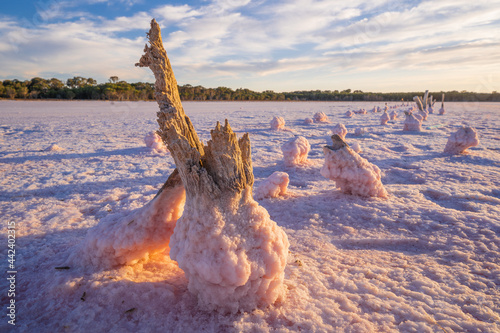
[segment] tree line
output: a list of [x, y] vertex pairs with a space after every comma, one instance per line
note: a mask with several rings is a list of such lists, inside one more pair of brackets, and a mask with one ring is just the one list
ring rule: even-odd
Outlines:
[[[154, 100], [154, 84], [141, 82], [131, 83], [121, 80], [116, 76], [111, 76], [109, 82], [98, 84], [94, 79], [77, 76], [69, 79], [64, 82], [56, 78], [46, 79], [38, 77], [23, 81], [17, 79], [0, 81], [0, 97], [11, 99], [34, 99], [97, 100], [128, 101]], [[258, 92], [242, 88], [234, 90], [227, 87], [209, 88], [187, 84], [178, 87], [180, 96], [183, 101], [402, 101], [412, 101], [414, 96], [422, 96], [423, 92], [375, 93], [349, 89], [343, 90], [319, 90], [284, 92], [276, 92], [269, 90]], [[439, 92], [431, 92], [435, 99], [440, 100], [443, 92], [446, 96], [446, 101], [491, 101], [500, 102], [500, 95], [495, 91], [491, 93], [479, 93], [464, 91], [443, 91]]]

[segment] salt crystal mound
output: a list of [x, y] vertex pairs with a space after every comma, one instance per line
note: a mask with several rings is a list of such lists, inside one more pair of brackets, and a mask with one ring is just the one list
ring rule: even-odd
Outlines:
[[333, 146], [325, 146], [323, 149], [325, 156], [325, 163], [320, 171], [322, 176], [336, 182], [336, 187], [340, 189], [343, 193], [368, 197], [379, 197], [386, 198], [388, 194], [381, 182], [381, 171], [377, 166], [370, 163], [355, 152], [337, 135], [332, 135]]
[[131, 265], [142, 259], [146, 259], [152, 254], [162, 252], [169, 248], [169, 241], [173, 233], [177, 221], [183, 213], [185, 201], [185, 191], [179, 177], [171, 177], [154, 199], [144, 206], [126, 214], [111, 214], [105, 217], [94, 227], [89, 230], [83, 242], [70, 256], [68, 261], [76, 265], [90, 265], [103, 268], [109, 268], [121, 265]]
[[315, 121], [311, 118], [305, 118], [304, 123], [307, 124], [313, 124], [314, 122]]
[[398, 114], [396, 110], [394, 110], [388, 115], [390, 116], [390, 120], [394, 120], [398, 118]]
[[446, 113], [445, 109], [443, 108], [445, 107], [441, 107], [439, 110], [439, 114], [442, 115]]
[[62, 148], [56, 144], [51, 144], [50, 146], [44, 149], [44, 151], [61, 151], [64, 149]]
[[144, 141], [147, 147], [159, 153], [168, 151], [160, 136], [154, 131], [151, 131], [153, 132], [149, 132], [144, 138]]
[[315, 122], [323, 122], [325, 123], [329, 122], [327, 115], [323, 112], [316, 112], [313, 117]]
[[433, 114], [434, 112], [434, 110], [432, 106], [429, 106], [427, 109], [428, 114]]
[[273, 118], [270, 123], [272, 131], [273, 130], [281, 130], [285, 129], [285, 121], [283, 117], [273, 117]]
[[366, 114], [367, 113], [366, 109], [361, 109], [357, 111], [355, 111], [355, 113], [360, 114]]
[[170, 243], [170, 257], [176, 260], [188, 279], [188, 290], [198, 296], [198, 304], [202, 309], [224, 313], [235, 313], [239, 311], [249, 311], [271, 305], [279, 298], [284, 296], [286, 288], [283, 284], [289, 244], [286, 234], [270, 217], [266, 209], [260, 206], [252, 197], [251, 188], [246, 188], [236, 196], [222, 197], [218, 205], [202, 196], [187, 201], [183, 215], [178, 221]]
[[273, 198], [286, 194], [287, 190], [287, 187], [289, 183], [289, 175], [284, 172], [277, 171], [272, 174], [257, 187], [254, 192], [254, 196], [256, 199]]
[[336, 134], [340, 136], [344, 141], [346, 136], [348, 132], [347, 128], [343, 124], [339, 123], [334, 127], [332, 129], [332, 134]]
[[299, 136], [289, 141], [282, 145], [281, 149], [283, 153], [284, 160], [285, 166], [293, 166], [302, 164], [307, 161], [307, 157], [311, 147], [308, 141], [305, 137]]
[[389, 114], [388, 115], [387, 111], [384, 111], [384, 112], [380, 118], [381, 124], [382, 125], [386, 125], [387, 123], [391, 118]]
[[458, 131], [454, 133], [450, 136], [444, 149], [444, 153], [455, 154], [460, 154], [464, 152], [468, 148], [476, 146], [480, 143], [476, 132], [474, 128], [470, 127], [461, 127]]
[[351, 149], [357, 153], [361, 153], [362, 151], [360, 144], [357, 142], [353, 142], [355, 143], [351, 143]]
[[348, 117], [352, 117], [354, 114], [354, 112], [350, 110], [349, 110], [344, 114]]
[[361, 136], [365, 134], [366, 132], [367, 131], [363, 128], [356, 128], [354, 132], [354, 135], [357, 136]]
[[418, 115], [420, 115], [421, 116], [423, 121], [426, 121], [428, 116], [428, 113], [426, 111], [420, 110], [418, 111]]
[[421, 121], [418, 120], [412, 112], [405, 112], [406, 116], [406, 118], [404, 124], [403, 131], [421, 131]]

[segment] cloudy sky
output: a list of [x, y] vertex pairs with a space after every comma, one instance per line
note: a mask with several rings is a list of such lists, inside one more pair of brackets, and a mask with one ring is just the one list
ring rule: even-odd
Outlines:
[[64, 79], [75, 76], [92, 77], [102, 84], [112, 75], [129, 82], [154, 81], [148, 69], [133, 67], [142, 54], [151, 18], [156, 18], [162, 29], [163, 40], [179, 83], [215, 87], [247, 88], [258, 91], [329, 90], [357, 89], [378, 92], [440, 90], [464, 90], [482, 92], [500, 91], [500, 0], [436, 0], [432, 1], [352, 0], [195, 0], [148, 1], [144, 0], [18, 0], [2, 2], [0, 6], [0, 79], [28, 79], [36, 76]]

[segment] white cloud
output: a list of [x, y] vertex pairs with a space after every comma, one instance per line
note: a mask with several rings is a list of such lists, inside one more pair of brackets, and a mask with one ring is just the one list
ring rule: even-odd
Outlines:
[[233, 9], [241, 7], [248, 5], [251, 1], [252, 0], [214, 0], [213, 3], [214, 6], [218, 6], [225, 9], [230, 10], [228, 9]]
[[[210, 84], [227, 78], [239, 87], [253, 84], [276, 90], [303, 84], [317, 85], [316, 89], [330, 89], [329, 85], [336, 80], [346, 80], [353, 89], [366, 89], [360, 85], [373, 84], [372, 90], [378, 90], [377, 83], [389, 90], [389, 83], [381, 84], [385, 77], [381, 73], [390, 73], [396, 87], [407, 90], [402, 82], [425, 82], [423, 75], [432, 75], [432, 82], [446, 86], [448, 77], [454, 77], [454, 84], [472, 85], [499, 63], [500, 46], [500, 4], [498, 0], [486, 1], [444, 0], [440, 1], [352, 0], [348, 2], [335, 2], [324, 0], [279, 0], [275, 1], [225, 0], [206, 1], [196, 6], [187, 2], [181, 5], [164, 5], [154, 8], [138, 7], [137, 1], [117, 0], [141, 9], [130, 15], [108, 19], [80, 11], [61, 0], [61, 6], [49, 14], [45, 13], [40, 22], [17, 22], [7, 18], [0, 18], [0, 32], [4, 37], [0, 42], [0, 55], [2, 59], [1, 76], [30, 75], [37, 72], [86, 73], [90, 76], [106, 78], [113, 74], [129, 81], [151, 76], [143, 69], [134, 69], [133, 64], [140, 57], [151, 17], [156, 17], [162, 28], [164, 42], [180, 82]], [[89, 2], [110, 2], [97, 0], [85, 0]], [[359, 87], [354, 84], [355, 77], [359, 80]], [[441, 76], [434, 77], [433, 71]], [[398, 72], [402, 78], [395, 78]]]
[[83, 0], [83, 2], [90, 4], [102, 3], [106, 3], [109, 5], [116, 3], [120, 3], [130, 7], [131, 6], [139, 4], [144, 3], [144, 0]]
[[98, 28], [91, 22], [78, 22], [46, 25], [38, 31], [27, 30], [24, 34], [15, 40], [15, 46], [16, 50], [2, 54], [3, 60], [3, 65], [0, 69], [0, 77], [28, 77], [38, 76], [44, 72], [61, 73], [99, 78], [103, 82], [108, 76], [115, 75], [130, 79], [149, 79], [151, 75], [146, 75], [141, 70], [134, 67], [134, 63], [139, 60], [146, 38], [128, 39], [109, 36]]
[[164, 5], [153, 10], [152, 13], [157, 19], [157, 21], [162, 23], [164, 25], [170, 25], [187, 19], [192, 17], [201, 16], [201, 12], [193, 8], [188, 5], [175, 6], [169, 5]]
[[257, 72], [259, 76], [266, 76], [275, 74], [280, 73], [288, 73], [298, 71], [305, 71], [322, 67], [329, 64], [329, 62], [327, 59], [323, 59], [307, 57], [301, 57], [303, 58], [285, 59], [281, 59], [275, 62], [271, 68]]
[[100, 25], [99, 25], [103, 32], [125, 32], [129, 31], [136, 30], [148, 31], [150, 27], [151, 15], [145, 12], [138, 12], [133, 15], [128, 17], [124, 16], [118, 17], [112, 20], [106, 20]]

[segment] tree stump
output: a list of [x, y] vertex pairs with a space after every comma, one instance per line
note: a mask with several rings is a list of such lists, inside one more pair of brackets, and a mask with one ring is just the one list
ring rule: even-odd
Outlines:
[[414, 96], [413, 100], [414, 100], [417, 106], [420, 111], [423, 111], [424, 109], [422, 101], [419, 96]]
[[468, 148], [477, 146], [479, 143], [479, 139], [476, 131], [474, 128], [467, 126], [463, 126], [450, 136], [444, 149], [444, 152], [450, 154], [461, 154], [465, 152]]
[[343, 193], [357, 195], [367, 197], [379, 197], [386, 198], [388, 194], [381, 182], [381, 171], [377, 166], [372, 164], [352, 150], [343, 139], [339, 135], [335, 134], [331, 137], [333, 144], [330, 146], [324, 146], [323, 151], [325, 155], [325, 163], [320, 171], [321, 175], [336, 182], [336, 187], [340, 189]]
[[406, 117], [405, 120], [404, 124], [403, 131], [421, 131], [421, 124], [422, 122], [416, 118], [414, 114], [410, 111], [411, 112], [405, 112]]
[[180, 99], [174, 74], [162, 42], [159, 25], [153, 18], [148, 36], [150, 45], [145, 47], [144, 53], [137, 66], [150, 68], [156, 77], [155, 96], [160, 108], [158, 113], [159, 133], [174, 159], [186, 192], [186, 201], [183, 214], [179, 219], [170, 242], [170, 257], [176, 260], [188, 279], [188, 289], [197, 296], [199, 304], [206, 309], [233, 312], [248, 310], [274, 303], [284, 291], [283, 280], [289, 245], [286, 234], [269, 216], [266, 210], [252, 199], [253, 172], [251, 158], [251, 148], [248, 133], [238, 140], [226, 119], [223, 127], [218, 121], [206, 146], [201, 143], [189, 118], [184, 112]]
[[440, 107], [439, 114], [442, 115], [446, 113], [444, 106], [444, 103], [445, 95], [443, 92], [442, 96], [441, 109]]
[[424, 94], [423, 101], [422, 99], [423, 105], [423, 111], [426, 111], [429, 104], [429, 92], [427, 89]]

